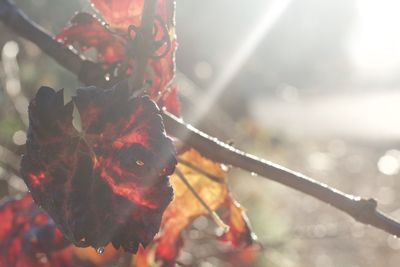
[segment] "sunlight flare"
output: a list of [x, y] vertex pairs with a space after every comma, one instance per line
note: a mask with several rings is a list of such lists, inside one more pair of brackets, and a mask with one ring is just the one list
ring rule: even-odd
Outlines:
[[206, 91], [198, 103], [200, 103], [191, 114], [187, 114], [188, 121], [195, 125], [197, 125], [211, 107], [218, 99], [232, 80], [238, 73], [260, 43], [270, 32], [273, 27], [288, 7], [292, 0], [277, 0], [266, 6], [266, 10], [261, 18], [257, 22], [244, 40], [239, 46], [231, 59], [227, 61], [224, 68], [220, 74]]

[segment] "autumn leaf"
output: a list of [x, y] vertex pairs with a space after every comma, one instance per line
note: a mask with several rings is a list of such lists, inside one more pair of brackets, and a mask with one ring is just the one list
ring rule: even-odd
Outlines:
[[[160, 232], [154, 241], [145, 249], [140, 246], [136, 259], [136, 266], [173, 266], [184, 243], [182, 232], [191, 224], [193, 220], [203, 215], [209, 215], [213, 218], [217, 225], [229, 230], [217, 239], [243, 252], [243, 255], [253, 255], [253, 251], [249, 248], [254, 244], [255, 240], [244, 211], [240, 206], [230, 195], [227, 184], [227, 174], [219, 164], [203, 157], [196, 151], [189, 149], [179, 156], [179, 162], [176, 173], [171, 177], [171, 183], [175, 193], [172, 203], [167, 207], [162, 219]], [[87, 25], [73, 22], [59, 34], [67, 45], [75, 44], [82, 52], [89, 47], [96, 48], [98, 55], [97, 59], [105, 65], [108, 73], [118, 73], [115, 79], [124, 79], [135, 73], [135, 51], [133, 46], [136, 35], [140, 30], [143, 7], [143, 0], [91, 0], [92, 4], [107, 25], [102, 24], [95, 18], [89, 20], [91, 29], [100, 26], [105, 29], [98, 29], [101, 38], [105, 40], [102, 45], [97, 39], [89, 43], [90, 38], [85, 36], [84, 29]], [[172, 82], [175, 72], [175, 53], [177, 45], [175, 31], [175, 0], [158, 0], [156, 8], [156, 18], [154, 22], [154, 54], [149, 60], [145, 75], [148, 87], [144, 92], [161, 107], [180, 117], [180, 106], [177, 93], [177, 87]], [[108, 57], [104, 46], [108, 45], [117, 50], [110, 53], [114, 57]], [[128, 33], [129, 26], [134, 31]], [[90, 136], [85, 137], [92, 143]], [[111, 170], [112, 165], [108, 165]]]
[[[95, 49], [97, 53], [97, 61], [101, 63], [105, 69], [105, 73], [110, 79], [119, 80], [129, 77], [134, 74], [135, 55], [131, 53], [134, 45], [134, 37], [128, 32], [128, 28], [131, 24], [139, 28], [143, 6], [143, 0], [91, 0], [92, 4], [102, 16], [105, 21], [104, 23], [96, 17], [87, 13], [79, 13], [74, 16], [66, 27], [55, 37], [66, 45], [72, 45], [82, 53], [91, 48]], [[180, 106], [176, 92], [176, 87], [171, 83], [175, 72], [175, 55], [177, 44], [175, 30], [175, 1], [171, 0], [158, 0], [156, 8], [156, 19], [154, 23], [154, 55], [149, 61], [147, 70], [144, 77], [149, 85], [145, 93], [161, 107], [165, 107], [170, 112], [178, 116], [180, 115]]]
[[0, 267], [14, 266], [19, 267], [83, 267], [88, 266], [92, 267], [115, 261], [121, 253], [111, 247], [107, 247], [107, 251], [102, 255], [97, 254], [93, 249], [75, 247], [67, 240], [63, 237], [61, 233], [48, 215], [34, 203], [29, 193], [18, 199], [10, 199], [0, 206]]
[[112, 64], [121, 60], [125, 54], [125, 50], [126, 40], [110, 30], [108, 26], [94, 15], [82, 12], [76, 14], [71, 20], [69, 25], [61, 32], [57, 35], [57, 39], [67, 44], [74, 44], [78, 46], [79, 51], [84, 52], [91, 48], [96, 48], [97, 56], [97, 61], [104, 61], [107, 63]]
[[178, 162], [177, 169], [183, 174], [187, 181], [197, 194], [204, 201], [208, 208], [205, 207], [194, 195], [179, 175], [175, 174], [171, 177], [171, 183], [174, 189], [175, 194], [174, 199], [165, 212], [162, 221], [160, 233], [154, 242], [145, 250], [141, 250], [136, 257], [136, 264], [140, 267], [154, 266], [154, 262], [162, 266], [173, 266], [182, 246], [184, 245], [184, 241], [181, 236], [183, 230], [187, 228], [192, 222], [196, 218], [202, 215], [210, 215], [210, 210], [215, 211], [220, 208], [224, 208], [223, 212], [225, 221], [231, 227], [220, 240], [227, 241], [234, 246], [239, 246], [242, 248], [252, 245], [255, 240], [255, 235], [252, 233], [244, 212], [231, 197], [227, 185], [227, 172], [222, 168], [220, 164], [214, 162], [201, 156], [197, 151], [190, 149], [178, 157]]
[[144, 0], [90, 0], [90, 1], [94, 7], [113, 28], [118, 29], [124, 31], [131, 25], [140, 26], [141, 18], [142, 13], [144, 4]]
[[9, 266], [32, 267], [40, 266], [43, 267], [79, 267], [73, 259], [69, 246], [69, 242], [65, 240], [60, 232], [46, 213], [34, 204], [31, 196], [28, 194], [20, 199], [10, 200], [0, 206], [0, 266], [4, 267]]
[[[126, 86], [123, 84], [108, 90], [91, 87], [78, 89], [71, 102], [65, 105], [63, 99], [63, 89], [57, 92], [47, 87], [41, 87], [29, 106], [29, 115], [30, 121], [27, 144], [27, 150], [22, 160], [21, 173], [36, 202], [46, 210], [66, 237], [76, 245], [81, 247], [92, 246], [100, 250], [110, 242], [117, 248], [122, 247], [127, 251], [136, 252], [139, 244], [146, 245], [150, 243], [159, 229], [162, 214], [172, 199], [172, 189], [167, 176], [173, 172], [176, 164], [175, 150], [170, 139], [166, 136], [159, 109], [148, 97], [130, 98]], [[73, 126], [73, 112], [75, 105], [79, 113], [82, 133]]]
[[219, 239], [222, 241], [231, 243], [234, 247], [242, 247], [251, 246], [257, 238], [255, 234], [252, 232], [249, 221], [244, 209], [241, 206], [231, 195], [226, 197], [224, 205], [224, 210], [221, 217], [229, 226], [230, 231], [223, 234]]
[[[140, 26], [143, 8], [144, 4], [144, 0], [90, 0], [93, 6], [113, 28], [118, 29], [124, 31], [131, 25], [138, 27]], [[175, 6], [175, 1], [167, 0], [158, 0], [156, 4], [156, 15], [160, 17], [168, 23], [172, 23]]]

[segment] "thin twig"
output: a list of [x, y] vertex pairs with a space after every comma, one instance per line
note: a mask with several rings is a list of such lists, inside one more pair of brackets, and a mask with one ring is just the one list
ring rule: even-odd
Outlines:
[[41, 50], [43, 51], [65, 68], [70, 71], [76, 74], [81, 81], [86, 84], [99, 85], [105, 85], [104, 71], [101, 65], [88, 60], [71, 49], [66, 47], [62, 43], [55, 41], [53, 37], [42, 29], [42, 28], [30, 19], [20, 9], [16, 7], [14, 3], [9, 0], [0, 0], [0, 20], [15, 32], [25, 38], [38, 45]]
[[[377, 202], [372, 199], [364, 199], [346, 194], [301, 174], [243, 152], [232, 147], [220, 141], [215, 138], [211, 137], [167, 113], [163, 114], [167, 132], [172, 135], [182, 139], [186, 144], [196, 149], [205, 156], [211, 159], [222, 163], [229, 164], [260, 175], [312, 196], [345, 212], [360, 222], [374, 226], [396, 236], [400, 236], [400, 223], [389, 217], [377, 210]], [[95, 85], [103, 82], [92, 78], [95, 77], [101, 78], [102, 68], [94, 63], [82, 58], [73, 51], [65, 48], [31, 21], [16, 7], [7, 0], [0, 0], [0, 19], [7, 25], [23, 37], [33, 42], [46, 53], [52, 57], [60, 64], [80, 77], [81, 81], [89, 85]], [[89, 77], [85, 77], [85, 72]]]

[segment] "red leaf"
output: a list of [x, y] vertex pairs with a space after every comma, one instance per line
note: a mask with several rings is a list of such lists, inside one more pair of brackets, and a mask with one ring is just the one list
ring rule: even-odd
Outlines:
[[86, 13], [77, 13], [71, 20], [69, 25], [58, 34], [56, 38], [68, 45], [77, 45], [77, 49], [83, 52], [90, 48], [95, 48], [97, 51], [97, 59], [100, 61], [104, 61], [111, 64], [121, 60], [125, 54], [125, 39], [112, 32], [106, 25], [93, 15]]
[[94, 6], [107, 22], [111, 27], [125, 31], [126, 31], [130, 24], [131, 25], [139, 26], [140, 24], [143, 7], [144, 0], [91, 0], [92, 5]]
[[[172, 199], [172, 189], [167, 175], [173, 172], [176, 164], [175, 153], [171, 140], [166, 137], [159, 110], [148, 97], [130, 98], [124, 84], [106, 91], [93, 87], [78, 89], [76, 98], [64, 106], [63, 90], [57, 92], [47, 87], [40, 88], [35, 98], [29, 105], [30, 124], [27, 145], [27, 151], [22, 160], [22, 172], [24, 179], [32, 193], [34, 200], [45, 209], [54, 220], [66, 237], [78, 246], [102, 247], [111, 241], [115, 247], [122, 246], [126, 251], [136, 252], [139, 243], [147, 245], [158, 231], [162, 214], [166, 207]], [[76, 130], [73, 122], [78, 117], [82, 132]]]
[[[134, 68], [135, 58], [129, 58], [126, 47], [128, 41], [128, 27], [131, 25], [139, 26], [143, 7], [143, 0], [92, 0], [92, 4], [99, 12], [110, 26], [107, 26], [96, 17], [86, 13], [79, 13], [74, 17], [66, 28], [57, 35], [57, 39], [68, 45], [75, 45], [80, 52], [84, 52], [89, 48], [95, 48], [97, 52], [97, 60], [105, 64], [106, 71], [109, 73], [114, 73], [117, 62], [123, 62], [128, 64], [122, 72], [118, 71], [120, 76], [117, 78], [125, 78], [134, 74]], [[170, 84], [174, 76], [175, 68], [175, 54], [177, 46], [175, 31], [175, 1], [171, 0], [158, 0], [156, 8], [156, 15], [154, 41], [159, 43], [154, 56], [156, 57], [149, 60], [148, 68], [144, 76], [151, 84], [146, 93], [162, 107], [164, 107], [170, 112], [176, 115], [180, 115], [180, 107], [176, 92], [175, 86]]]
[[30, 195], [26, 195], [19, 200], [11, 200], [7, 202], [0, 207], [0, 216], [1, 220], [0, 227], [0, 266], [4, 267], [9, 266], [32, 267], [40, 266], [43, 267], [78, 267], [72, 256], [68, 241], [63, 238], [61, 233], [56, 227], [50, 218], [39, 208], [34, 204]]
[[[103, 17], [111, 27], [119, 30], [126, 31], [130, 25], [140, 26], [141, 18], [144, 4], [144, 0], [90, 0], [93, 6]], [[168, 23], [172, 22], [174, 9], [175, 9], [175, 0], [158, 0], [156, 6], [156, 15], [162, 18], [166, 22]]]
[[181, 112], [181, 107], [178, 96], [178, 90], [177, 86], [173, 86], [169, 88], [168, 88], [159, 101], [158, 101], [160, 106], [165, 107], [166, 110], [176, 116], [180, 116]]

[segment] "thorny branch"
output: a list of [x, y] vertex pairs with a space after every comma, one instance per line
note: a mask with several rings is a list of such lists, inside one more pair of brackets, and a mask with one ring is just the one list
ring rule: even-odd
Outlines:
[[[368, 224], [400, 237], [400, 223], [377, 210], [377, 202], [373, 199], [365, 199], [346, 194], [301, 174], [243, 152], [208, 135], [191, 126], [186, 124], [181, 120], [167, 113], [163, 114], [166, 129], [169, 134], [180, 138], [188, 145], [196, 149], [205, 156], [215, 161], [241, 168], [277, 182], [312, 196], [345, 212], [361, 223]], [[54, 40], [52, 36], [41, 29], [38, 25], [33, 22], [9, 0], [0, 0], [0, 19], [9, 27], [23, 37], [31, 41], [68, 70], [76, 74], [83, 83], [89, 85], [104, 85], [104, 71], [101, 65], [90, 61], [79, 55], [74, 51], [66, 48], [60, 43]], [[146, 66], [148, 57], [140, 57], [138, 65]], [[144, 73], [140, 73], [134, 81], [141, 85]], [[154, 2], [154, 0], [149, 0], [145, 2]]]

